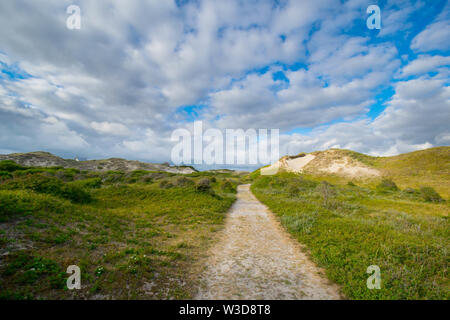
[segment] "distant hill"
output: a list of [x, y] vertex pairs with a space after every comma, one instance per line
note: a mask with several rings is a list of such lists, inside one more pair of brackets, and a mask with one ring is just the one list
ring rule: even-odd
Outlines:
[[432, 148], [389, 157], [375, 157], [356, 152], [350, 150], [334, 149], [309, 153], [302, 153], [295, 156], [284, 156], [274, 165], [278, 165], [281, 171], [296, 172], [318, 176], [322, 176], [333, 179], [336, 181], [362, 181], [368, 183], [372, 181], [378, 181], [384, 178], [390, 178], [402, 188], [410, 187], [415, 188], [422, 186], [431, 186], [447, 197], [450, 195], [450, 146]]
[[64, 159], [47, 152], [37, 151], [39, 152], [19, 153], [15, 153], [4, 155], [0, 155], [0, 160], [11, 160], [21, 165], [39, 167], [45, 167], [60, 166], [66, 168], [75, 168], [80, 170], [99, 171], [131, 171], [138, 170], [161, 171], [176, 173], [183, 173], [187, 174], [198, 171], [191, 166], [171, 166], [168, 164], [161, 164], [147, 163], [138, 161], [128, 160], [117, 158], [113, 158], [101, 160], [96, 160], [78, 161], [70, 159]]

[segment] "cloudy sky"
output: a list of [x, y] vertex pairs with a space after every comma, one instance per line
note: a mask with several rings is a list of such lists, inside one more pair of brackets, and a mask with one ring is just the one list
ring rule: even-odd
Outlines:
[[[450, 144], [450, 90], [449, 86], [450, 44], [450, 4], [446, 1], [382, 0], [318, 0], [276, 1], [232, 0], [122, 1], [2, 0], [0, 7], [0, 153], [45, 150], [64, 157], [104, 158], [113, 156], [155, 162], [170, 161], [171, 133], [178, 128], [191, 128], [194, 120], [202, 120], [206, 128], [275, 128], [280, 130], [280, 153], [322, 150], [333, 147], [350, 149], [374, 155], [391, 155], [430, 147]], [[368, 5], [377, 4], [381, 9], [381, 30], [369, 30], [366, 25]], [[66, 27], [67, 7], [73, 4], [81, 7], [81, 28], [72, 30]]]

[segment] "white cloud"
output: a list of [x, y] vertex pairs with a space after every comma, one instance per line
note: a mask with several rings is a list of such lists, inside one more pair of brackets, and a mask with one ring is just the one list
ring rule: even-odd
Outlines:
[[439, 55], [434, 56], [426, 55], [420, 55], [419, 57], [411, 62], [403, 68], [401, 74], [402, 76], [419, 75], [423, 74], [428, 72], [435, 71], [440, 67], [444, 66], [448, 67], [450, 64], [450, 57], [438, 56]]
[[450, 4], [448, 1], [440, 15], [436, 19], [436, 21], [428, 26], [412, 40], [411, 47], [413, 50], [421, 52], [426, 52], [434, 50], [441, 50], [445, 51], [450, 49]]
[[[420, 1], [388, 1], [384, 9], [383, 28], [376, 41], [363, 34], [351, 35], [351, 31], [361, 23], [365, 25], [367, 1], [361, 0], [338, 2], [332, 0], [259, 2], [249, 1], [187, 1], [180, 6], [174, 1], [77, 1], [82, 10], [82, 29], [73, 31], [65, 27], [67, 2], [17, 0], [0, 2], [0, 37], [2, 41], [0, 61], [23, 70], [33, 76], [26, 79], [0, 79], [0, 149], [23, 151], [40, 149], [89, 157], [118, 156], [151, 160], [167, 160], [170, 153], [170, 134], [173, 129], [185, 123], [188, 118], [176, 110], [181, 106], [200, 104], [207, 106], [199, 112], [207, 125], [222, 128], [280, 128], [282, 132], [301, 127], [314, 128], [308, 136], [295, 134], [283, 138], [287, 145], [309, 149], [338, 146], [376, 153], [413, 149], [422, 146], [448, 143], [448, 128], [441, 123], [448, 115], [448, 57], [442, 52], [440, 56], [420, 55], [401, 70], [398, 47], [389, 36], [412, 31], [408, 20], [422, 5]], [[418, 52], [448, 48], [448, 8], [411, 42], [411, 47]], [[419, 79], [398, 82], [394, 89], [396, 93], [385, 112], [374, 121], [365, 120], [365, 114], [381, 90], [392, 85], [393, 74], [401, 80], [413, 75]], [[283, 70], [289, 82], [273, 79], [273, 73]], [[288, 72], [283, 67], [294, 63], [299, 66]], [[423, 75], [431, 71], [438, 74], [433, 76]], [[325, 126], [340, 121], [347, 122]]]
[[443, 81], [437, 75], [436, 78], [422, 78], [399, 82], [395, 87], [396, 92], [383, 113], [373, 120], [365, 119], [347, 123], [340, 123], [325, 127], [317, 128], [307, 135], [296, 134], [283, 137], [285, 151], [292, 154], [304, 151], [322, 150], [333, 147], [355, 150], [373, 155], [384, 156], [413, 151], [439, 145], [448, 144], [450, 135], [448, 124], [450, 117], [450, 88], [443, 85]]
[[128, 135], [130, 133], [128, 129], [125, 125], [119, 123], [103, 122], [91, 122], [91, 127], [100, 133], [105, 134], [124, 136]]

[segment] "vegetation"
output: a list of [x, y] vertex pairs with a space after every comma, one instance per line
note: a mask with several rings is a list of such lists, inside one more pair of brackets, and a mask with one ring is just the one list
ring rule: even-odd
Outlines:
[[[372, 157], [351, 151], [346, 150], [350, 156], [382, 172], [383, 177], [387, 177], [395, 181], [399, 188], [419, 188], [426, 186], [434, 188], [439, 194], [443, 195], [445, 199], [450, 199], [450, 184], [447, 182], [450, 175], [450, 147], [437, 147], [433, 148], [412, 152], [390, 157]], [[445, 181], [442, 180], [446, 177]]]
[[[377, 187], [358, 186], [354, 183], [333, 185], [321, 178], [306, 177], [291, 173], [283, 173], [273, 176], [263, 176], [253, 173], [254, 180], [252, 190], [259, 200], [266, 204], [279, 217], [281, 222], [292, 235], [307, 248], [314, 261], [324, 268], [329, 279], [341, 285], [345, 295], [352, 299], [449, 299], [448, 260], [450, 237], [448, 217], [449, 203], [441, 199], [432, 188], [423, 188], [419, 191], [412, 190], [399, 190], [394, 181], [385, 180]], [[369, 276], [366, 272], [369, 265], [378, 265], [381, 270], [381, 290], [368, 290], [365, 284]]]
[[[0, 252], [2, 259], [0, 266], [0, 298], [5, 299], [141, 299], [191, 298], [197, 285], [198, 263], [213, 240], [215, 234], [222, 226], [226, 212], [235, 199], [235, 186], [240, 178], [230, 173], [218, 174], [179, 175], [165, 172], [155, 172], [141, 170], [127, 173], [118, 171], [95, 172], [66, 169], [61, 167], [45, 168], [22, 167], [8, 161], [1, 161], [0, 166], [5, 173], [0, 180]], [[68, 276], [65, 272], [69, 264], [81, 267], [81, 290], [68, 290], [65, 285]]]

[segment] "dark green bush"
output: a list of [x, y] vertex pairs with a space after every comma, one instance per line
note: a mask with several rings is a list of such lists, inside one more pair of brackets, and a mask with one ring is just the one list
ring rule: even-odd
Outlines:
[[213, 193], [213, 191], [211, 187], [211, 183], [209, 178], [203, 178], [199, 180], [196, 185], [196, 189], [198, 192], [207, 193]]
[[7, 171], [0, 171], [0, 180], [2, 180], [9, 179], [13, 177], [11, 173]]
[[26, 168], [20, 165], [11, 160], [2, 160], [4, 161], [0, 161], [0, 171], [15, 172], [13, 171], [23, 170]]
[[423, 199], [428, 202], [442, 202], [445, 200], [431, 187], [421, 187], [420, 189], [420, 193]]
[[62, 187], [59, 195], [64, 198], [73, 201], [71, 202], [82, 203], [87, 203], [91, 201], [92, 199], [90, 193], [80, 187], [75, 185], [65, 184]]

